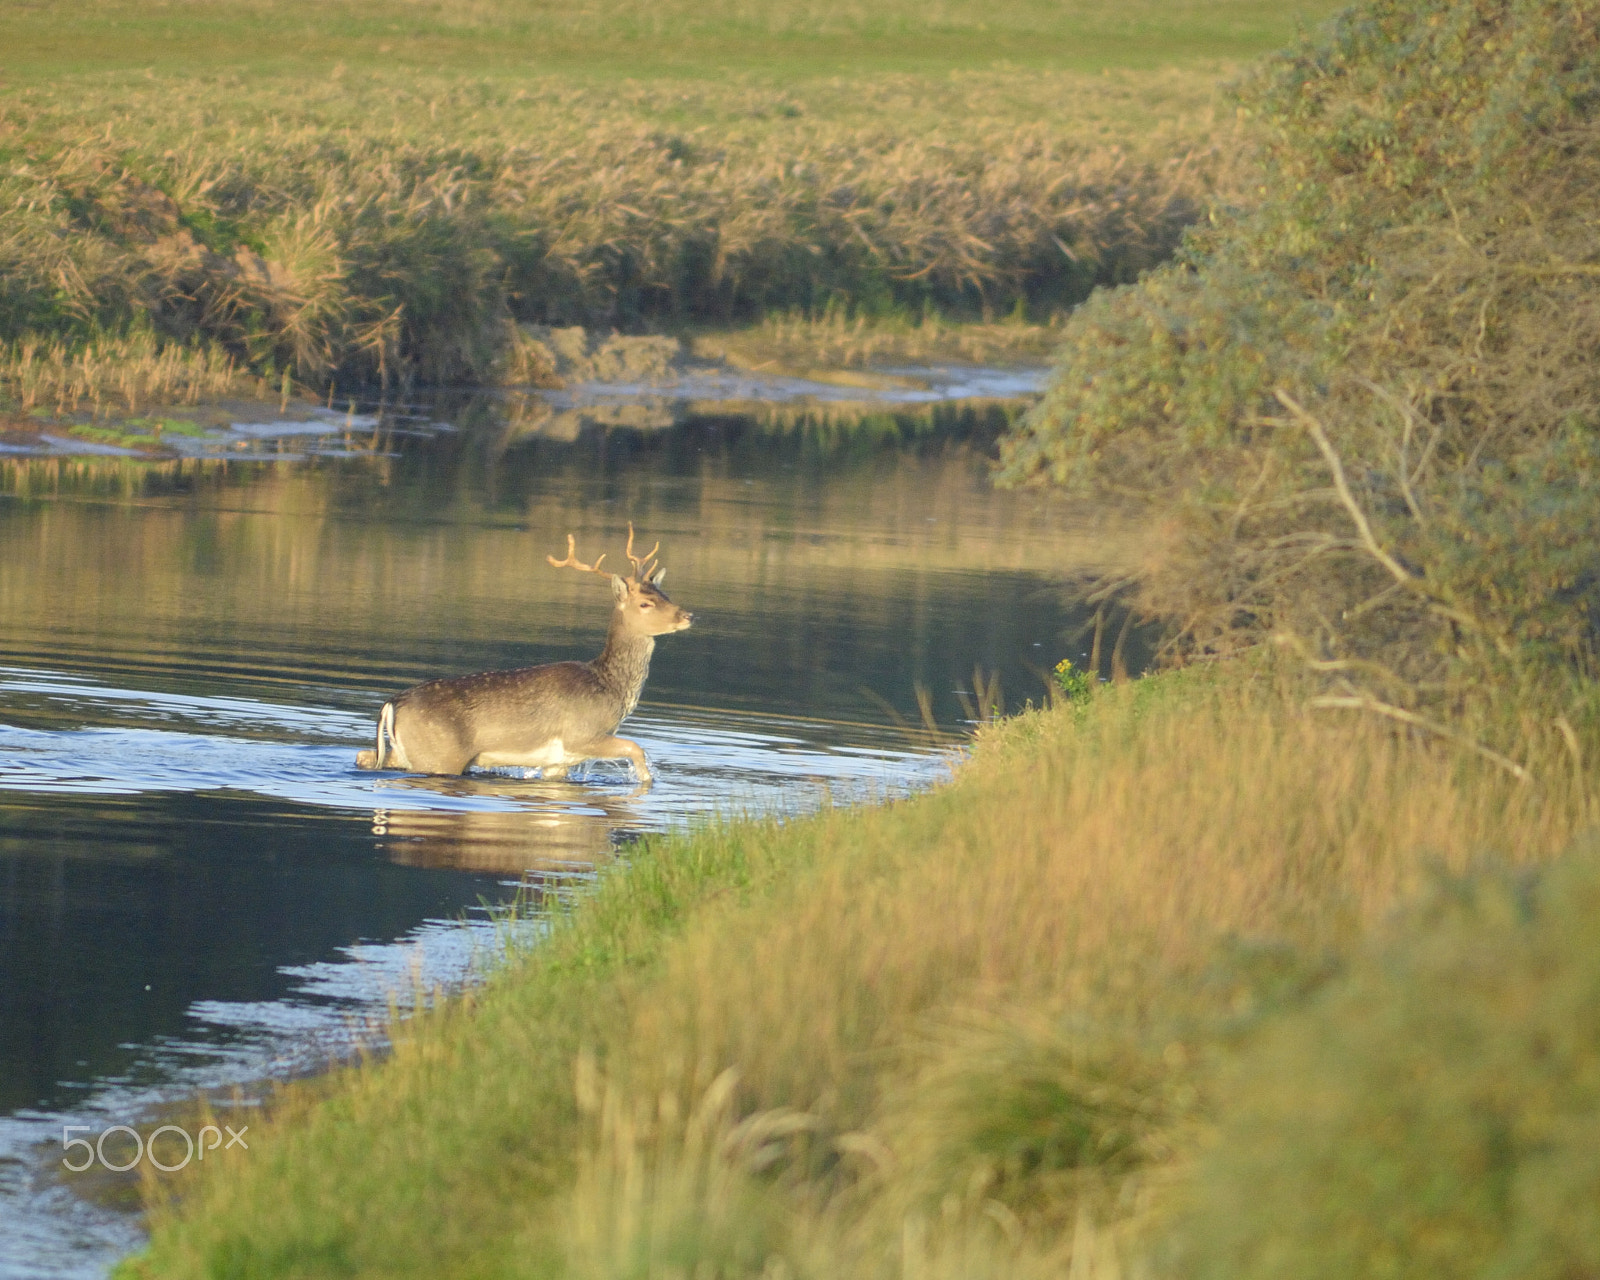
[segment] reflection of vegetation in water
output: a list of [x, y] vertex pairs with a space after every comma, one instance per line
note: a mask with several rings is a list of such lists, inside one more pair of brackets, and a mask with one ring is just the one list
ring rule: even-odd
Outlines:
[[842, 463], [886, 449], [965, 444], [987, 451], [1014, 420], [1020, 408], [1012, 402], [968, 400], [888, 407], [869, 401], [771, 403], [745, 402], [728, 403], [680, 401], [660, 395], [566, 409], [536, 394], [509, 392], [501, 399], [463, 407], [462, 418], [494, 433], [503, 448], [523, 440], [539, 439], [566, 444], [616, 429], [619, 442], [633, 432], [672, 434], [669, 429], [688, 423], [725, 425], [731, 436], [789, 448], [799, 444], [808, 455], [833, 458]]
[[[15, 554], [0, 569], [7, 602], [0, 641], [48, 666], [54, 656], [202, 671], [221, 660], [267, 692], [277, 671], [315, 670], [320, 681], [373, 698], [432, 676], [589, 655], [603, 627], [603, 602], [542, 567], [545, 552], [561, 552], [568, 530], [587, 540], [609, 539], [631, 520], [663, 541], [674, 589], [704, 622], [691, 644], [660, 655], [648, 696], [671, 702], [880, 720], [863, 686], [916, 722], [915, 687], [933, 689], [940, 722], [955, 723], [974, 666], [1000, 671], [1012, 703], [1043, 696], [1042, 674], [1064, 639], [1084, 622], [1054, 583], [1080, 566], [1116, 562], [1138, 546], [1132, 530], [1102, 511], [1092, 523], [1058, 500], [995, 496], [980, 452], [892, 417], [865, 433], [816, 425], [779, 434], [745, 417], [698, 419], [665, 431], [589, 430], [573, 442], [509, 432], [490, 400], [435, 409], [461, 428], [431, 437], [395, 437], [396, 454], [276, 464], [262, 461], [29, 459], [0, 461], [0, 490], [21, 499], [6, 518]], [[998, 408], [977, 414], [969, 427], [991, 434], [1004, 419]]]
[[[662, 386], [613, 395], [591, 394], [569, 402], [517, 387], [495, 395], [462, 394], [437, 400], [431, 405], [450, 415], [449, 424], [407, 412], [417, 406], [364, 402], [359, 416], [353, 399], [344, 415], [298, 404], [286, 412], [261, 401], [236, 400], [199, 408], [190, 419], [167, 416], [109, 417], [102, 421], [35, 421], [11, 433], [12, 443], [29, 448], [70, 449], [72, 441], [135, 450], [155, 458], [190, 455], [220, 457], [246, 450], [253, 458], [288, 451], [297, 458], [325, 453], [387, 455], [418, 448], [418, 442], [461, 426], [493, 442], [502, 451], [533, 438], [564, 445], [613, 433], [619, 440], [636, 433], [665, 435], [688, 423], [722, 423], [739, 435], [752, 433], [804, 444], [807, 453], [844, 462], [887, 449], [969, 445], [988, 452], [1021, 411], [1021, 400], [977, 397], [916, 402], [877, 399], [878, 379], [863, 379], [863, 399], [721, 400], [692, 398], [693, 387]], [[898, 382], [920, 391], [923, 385], [903, 376]]]
[[823, 456], [858, 454], [889, 448], [967, 444], [985, 452], [1015, 420], [1019, 407], [998, 401], [940, 404], [890, 411], [858, 405], [769, 409], [756, 419], [764, 432], [803, 441], [808, 451]]

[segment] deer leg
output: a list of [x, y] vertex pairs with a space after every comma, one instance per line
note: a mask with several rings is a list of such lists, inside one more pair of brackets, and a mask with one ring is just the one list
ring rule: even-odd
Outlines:
[[588, 752], [589, 758], [627, 759], [631, 762], [638, 778], [641, 783], [649, 783], [652, 778], [643, 749], [636, 742], [620, 737], [609, 737], [595, 744]]

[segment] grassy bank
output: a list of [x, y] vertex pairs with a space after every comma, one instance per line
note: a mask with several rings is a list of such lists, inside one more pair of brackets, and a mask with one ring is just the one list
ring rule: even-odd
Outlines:
[[1293, 11], [1239, 0], [1172, 7], [1144, 0], [1107, 16], [1098, 5], [946, 6], [600, 5], [593, 8], [278, 3], [8, 6], [0, 23], [0, 386], [15, 408], [116, 408], [282, 387], [503, 379], [518, 323], [661, 330], [748, 325], [771, 313], [838, 314], [913, 326], [925, 317], [1050, 319], [1099, 284], [1128, 280], [1168, 255], [1229, 169], [1213, 99], [1222, 59], [1248, 57], [1292, 31]]
[[[319, 1097], [289, 1089], [251, 1151], [185, 1188], [182, 1202], [157, 1211], [151, 1248], [125, 1276], [543, 1275], [557, 1276], [1113, 1275], [1166, 1266], [1174, 1249], [1218, 1257], [1275, 1221], [1240, 1208], [1240, 1186], [1272, 1181], [1313, 1096], [1293, 1093], [1292, 1052], [1272, 1039], [1337, 1016], [1349, 989], [1373, 990], [1366, 949], [1399, 904], [1487, 861], [1524, 869], [1549, 861], [1589, 822], [1588, 798], [1567, 773], [1530, 787], [1474, 756], [1440, 752], [1357, 719], [1328, 721], [1295, 713], [1271, 678], [1169, 676], [1102, 691], [1089, 706], [1026, 715], [986, 733], [951, 785], [913, 800], [791, 822], [733, 824], [637, 848], [546, 942], [471, 996], [399, 1027], [392, 1057], [339, 1075]], [[1445, 1171], [1463, 1182], [1539, 1171], [1514, 1147], [1485, 1175], [1469, 1133]], [[1488, 889], [1477, 938], [1515, 937], [1538, 913], [1497, 915]], [[1471, 1127], [1474, 1090], [1449, 1092], [1433, 1119]], [[1254, 1070], [1276, 1080], [1266, 1115], [1241, 1113]], [[1366, 1100], [1368, 1130], [1386, 1137], [1382, 1090]], [[1437, 1225], [1420, 1209], [1402, 1253]], [[1513, 1208], [1487, 1234], [1526, 1224]]]

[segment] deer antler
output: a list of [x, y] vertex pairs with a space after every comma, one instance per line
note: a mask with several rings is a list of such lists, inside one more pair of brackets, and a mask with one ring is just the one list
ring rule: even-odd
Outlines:
[[630, 520], [628, 541], [625, 553], [633, 566], [635, 581], [642, 582], [647, 580], [653, 567], [652, 562], [659, 551], [660, 545], [659, 540], [648, 554], [641, 558], [633, 556], [634, 528]]
[[567, 536], [568, 548], [566, 559], [558, 561], [553, 556], [547, 555], [547, 560], [554, 568], [568, 568], [610, 576], [602, 567], [605, 555], [601, 555], [593, 565], [585, 564], [575, 558], [575, 536], [569, 533]]

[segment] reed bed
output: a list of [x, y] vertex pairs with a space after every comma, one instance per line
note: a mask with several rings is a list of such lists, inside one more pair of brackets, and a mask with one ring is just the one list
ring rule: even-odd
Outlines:
[[[128, 335], [145, 334], [220, 378], [223, 355], [243, 374], [306, 387], [498, 379], [519, 323], [637, 331], [748, 324], [774, 312], [830, 316], [1048, 320], [1101, 284], [1126, 281], [1165, 257], [1231, 170], [1225, 132], [1213, 122], [1208, 73], [1152, 75], [1150, 104], [1134, 108], [1134, 82], [1093, 77], [1039, 73], [886, 78], [870, 86], [634, 85], [619, 90], [350, 74], [335, 84], [203, 77], [138, 84], [117, 78], [11, 92], [0, 103], [0, 335], [9, 347], [0, 378], [10, 399], [106, 395], [88, 371]], [[57, 349], [79, 369], [45, 387], [38, 354]], [[1177, 114], [1154, 126], [1146, 113], [1165, 104]], [[146, 359], [144, 338], [129, 338], [129, 360]]]
[[1522, 868], [1550, 860], [1592, 817], [1570, 770], [1526, 786], [1477, 758], [1439, 750], [1362, 722], [1301, 714], [1272, 678], [1235, 672], [1150, 679], [991, 727], [950, 786], [911, 801], [795, 821], [728, 824], [639, 848], [553, 936], [474, 995], [402, 1026], [391, 1058], [343, 1074], [324, 1101], [285, 1092], [259, 1142], [157, 1213], [152, 1248], [123, 1275], [450, 1274], [621, 1276], [1126, 1276], [1156, 1269], [1223, 1097], [1216, 1064], [1328, 983], [1371, 928], [1438, 875], [1464, 871], [1491, 854]]
[[218, 344], [165, 345], [150, 332], [118, 337], [99, 337], [77, 344], [59, 338], [43, 344], [37, 338], [20, 341], [0, 355], [0, 376], [9, 386], [21, 413], [39, 411], [61, 417], [90, 408], [97, 415], [113, 412], [137, 413], [147, 405], [189, 405], [230, 395], [265, 394], [265, 380], [250, 375]]

